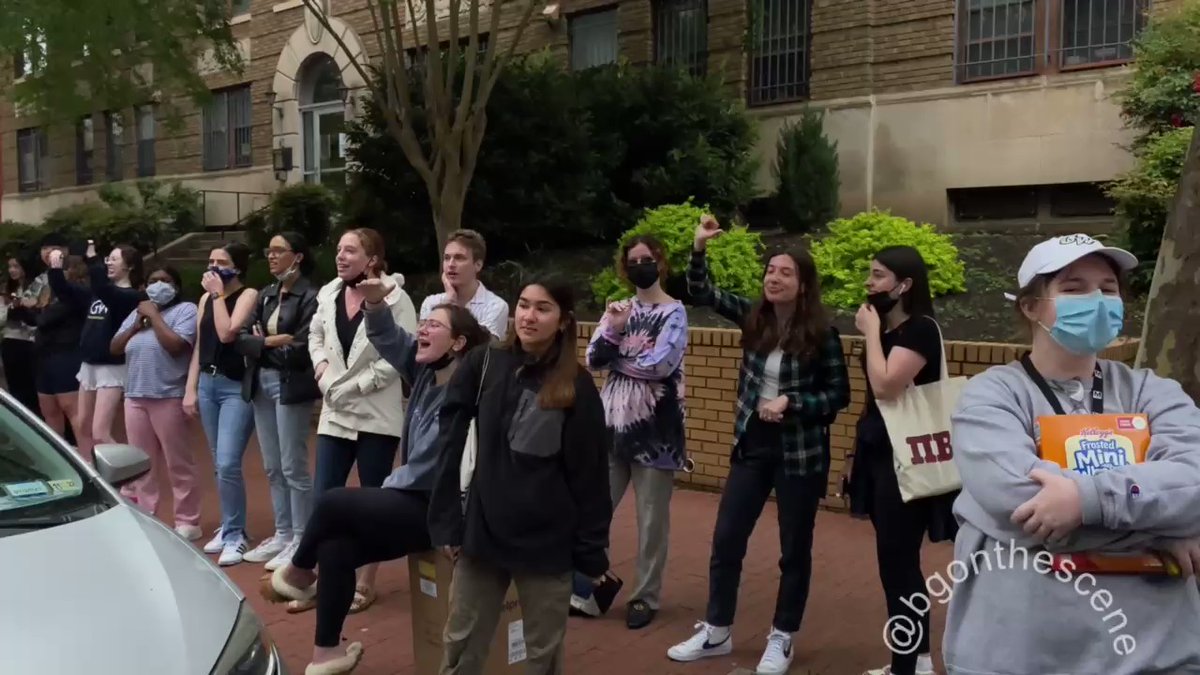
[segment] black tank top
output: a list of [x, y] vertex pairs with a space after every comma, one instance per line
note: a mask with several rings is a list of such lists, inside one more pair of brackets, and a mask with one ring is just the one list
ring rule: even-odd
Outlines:
[[[232, 344], [221, 343], [216, 333], [213, 311], [214, 298], [210, 295], [206, 303], [204, 315], [200, 325], [198, 338], [199, 362], [202, 372], [206, 372], [214, 365], [222, 376], [240, 382], [245, 372], [245, 359], [235, 351]], [[232, 316], [238, 297], [245, 290], [244, 286], [223, 299], [228, 312]]]

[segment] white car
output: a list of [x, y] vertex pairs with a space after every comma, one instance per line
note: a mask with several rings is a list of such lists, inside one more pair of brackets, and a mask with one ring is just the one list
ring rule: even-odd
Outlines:
[[93, 470], [57, 435], [7, 393], [0, 390], [0, 672], [18, 674], [161, 675], [288, 675], [273, 641], [238, 587], [214, 564], [165, 524], [147, 515], [122, 498], [116, 488], [150, 470], [149, 458], [140, 449], [126, 445], [99, 445], [95, 451], [97, 469]]

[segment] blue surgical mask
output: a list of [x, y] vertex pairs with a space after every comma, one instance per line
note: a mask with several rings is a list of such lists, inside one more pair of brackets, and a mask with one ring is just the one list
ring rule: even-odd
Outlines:
[[146, 289], [148, 299], [161, 307], [171, 302], [176, 297], [177, 291], [173, 284], [162, 281], [157, 281], [150, 284]]
[[1055, 298], [1056, 322], [1048, 330], [1052, 338], [1067, 350], [1080, 355], [1095, 355], [1107, 348], [1119, 334], [1123, 326], [1124, 308], [1122, 300], [1118, 296], [1105, 295], [1098, 290], [1084, 295], [1061, 295]]
[[210, 266], [207, 271], [217, 274], [223, 283], [227, 283], [238, 275], [238, 270], [234, 268], [223, 268], [216, 266]]

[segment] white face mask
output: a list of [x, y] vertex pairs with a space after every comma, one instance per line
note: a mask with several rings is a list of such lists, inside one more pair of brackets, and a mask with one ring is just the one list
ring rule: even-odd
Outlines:
[[286, 282], [298, 274], [298, 261], [292, 264], [288, 269], [281, 273], [274, 275], [277, 280], [281, 282]]
[[162, 281], [156, 281], [146, 288], [147, 297], [153, 302], [161, 307], [171, 302], [176, 297], [177, 291], [173, 284]]

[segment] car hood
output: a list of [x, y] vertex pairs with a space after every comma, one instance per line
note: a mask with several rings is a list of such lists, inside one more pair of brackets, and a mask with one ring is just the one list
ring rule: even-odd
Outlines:
[[5, 673], [87, 673], [95, 675], [126, 675], [133, 673], [209, 674], [230, 635], [244, 596], [219, 569], [170, 529], [123, 503], [97, 515], [64, 525], [0, 538], [0, 649]]

